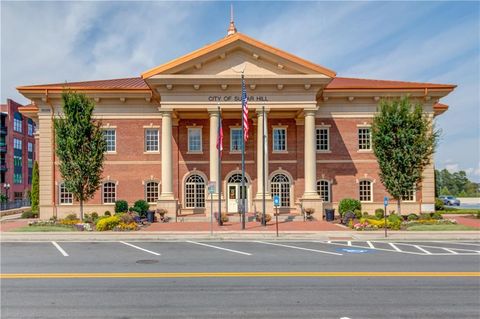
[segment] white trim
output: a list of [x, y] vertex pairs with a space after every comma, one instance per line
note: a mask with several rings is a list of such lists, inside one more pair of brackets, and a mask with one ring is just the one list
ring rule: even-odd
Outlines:
[[[144, 154], [160, 154], [161, 145], [160, 144], [160, 132], [159, 128], [155, 127], [144, 127]], [[157, 133], [157, 150], [150, 150], [152, 151], [147, 150], [147, 131], [156, 131]]]
[[[108, 180], [103, 181], [101, 187], [101, 196], [102, 204], [105, 205], [114, 205], [117, 200], [117, 195], [118, 191], [117, 187], [118, 185], [118, 181], [116, 181], [108, 179]], [[106, 203], [105, 204], [104, 187], [106, 183], [113, 183], [115, 186], [115, 194], [114, 201], [112, 202]]]
[[241, 149], [239, 150], [232, 150], [232, 135], [233, 131], [237, 131], [240, 130], [240, 139], [244, 138], [243, 137], [241, 133], [241, 127], [237, 126], [230, 126], [230, 138], [229, 143], [230, 141], [230, 146], [229, 148], [230, 154], [237, 154], [237, 153], [241, 154]]
[[[363, 179], [358, 179], [358, 189], [357, 187], [358, 193], [358, 197], [360, 202], [363, 203], [370, 203], [374, 202], [373, 197], [374, 199], [373, 188], [374, 180], [367, 178], [361, 178]], [[360, 199], [360, 184], [362, 181], [366, 181], [370, 182], [370, 200], [366, 201]]]
[[[182, 199], [182, 208], [185, 209], [206, 209], [207, 205], [208, 193], [208, 185], [209, 179], [208, 179], [206, 174], [199, 170], [195, 169], [188, 172], [183, 176], [182, 181], [181, 187]], [[187, 207], [186, 204], [186, 181], [188, 177], [192, 176], [193, 175], [198, 175], [204, 179], [205, 185], [204, 190], [205, 194], [204, 197], [205, 203], [205, 207]]]
[[[367, 152], [369, 153], [373, 151], [372, 146], [372, 134], [371, 125], [357, 125], [357, 152]], [[369, 148], [360, 148], [360, 130], [362, 129], [368, 129], [369, 131]]]
[[[272, 153], [277, 153], [284, 154], [288, 153], [288, 126], [284, 125], [272, 125]], [[275, 135], [274, 131], [276, 130], [280, 130], [281, 129], [285, 130], [285, 149], [283, 150], [275, 150], [275, 143], [274, 138], [275, 140]]]
[[[330, 125], [326, 126], [327, 125], [316, 125], [315, 130], [315, 148], [317, 153], [331, 153], [330, 133]], [[321, 130], [319, 129], [325, 129], [327, 132], [327, 149], [325, 150], [319, 150], [318, 147], [318, 137], [317, 130]]]
[[[62, 194], [61, 189], [62, 185], [66, 182], [62, 181], [59, 183], [57, 183], [58, 191], [58, 204], [61, 206], [69, 206], [73, 205], [74, 199], [72, 194], [72, 202], [70, 203], [63, 203], [61, 202]], [[71, 193], [67, 190], [65, 190], [69, 193]]]
[[[187, 154], [202, 154], [203, 152], [203, 147], [202, 126], [187, 126], [187, 143], [188, 145], [187, 150]], [[199, 131], [200, 133], [200, 149], [198, 150], [191, 150], [190, 139], [190, 132], [192, 131]]]
[[[317, 193], [319, 193], [318, 190], [318, 183], [322, 181], [323, 181], [327, 182], [328, 186], [328, 197], [326, 201], [323, 202], [326, 202], [331, 203], [332, 201], [332, 184], [331, 180], [328, 180], [324, 178], [320, 178], [322, 179], [318, 179], [316, 183]], [[323, 200], [323, 197], [319, 194], [322, 200]]]
[[[147, 203], [152, 204], [157, 204], [158, 198], [159, 198], [161, 194], [161, 190], [160, 188], [161, 182], [158, 180], [153, 179], [149, 179], [147, 180], [143, 180], [144, 192], [144, 199]], [[147, 199], [147, 184], [152, 182], [157, 183], [157, 195], [158, 193], [157, 201], [155, 202], [149, 202]]]
[[116, 126], [106, 126], [101, 128], [103, 129], [101, 130], [106, 131], [113, 130], [114, 132], [114, 150], [108, 150], [104, 153], [109, 154], [117, 154], [117, 147], [116, 149], [117, 143], [117, 131]]
[[294, 199], [294, 181], [293, 177], [288, 171], [284, 170], [280, 168], [271, 173], [268, 177], [267, 184], [267, 190], [269, 190], [273, 197], [271, 183], [273, 177], [278, 174], [282, 174], [286, 176], [289, 180], [290, 184], [289, 193], [290, 191], [290, 206], [288, 207], [279, 207], [282, 208], [290, 208], [294, 207], [295, 204]]

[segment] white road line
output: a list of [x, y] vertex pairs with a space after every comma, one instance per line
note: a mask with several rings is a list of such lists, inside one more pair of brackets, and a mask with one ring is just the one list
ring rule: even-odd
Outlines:
[[139, 250], [141, 250], [154, 255], [160, 256], [162, 254], [155, 252], [151, 251], [137, 246], [123, 241], [120, 241], [120, 243], [121, 243], [128, 246], [135, 248]]
[[369, 241], [366, 241], [366, 242], [370, 248], [375, 249], [374, 245]]
[[327, 243], [331, 244], [331, 241], [327, 241]]
[[431, 241], [431, 242], [447, 244], [465, 245], [474, 246], [478, 246], [476, 247], [480, 246], [480, 244], [471, 243], [463, 242], [453, 242], [437, 241]]
[[281, 244], [266, 242], [260, 241], [256, 241], [254, 242], [265, 244], [283, 247], [296, 249], [308, 251], [323, 253], [328, 254], [337, 255], [342, 256], [343, 254], [325, 251], [313, 249], [306, 248], [295, 246]]
[[453, 254], [458, 255], [458, 252], [452, 250], [444, 247], [441, 248]]
[[351, 241], [347, 241], [347, 244], [348, 246], [352, 246], [352, 242]]
[[[475, 253], [480, 254], [480, 251], [468, 249], [458, 248], [446, 248], [449, 249], [454, 249], [458, 251], [465, 251], [471, 253]], [[423, 244], [420, 246], [427, 248], [441, 249], [445, 249], [445, 247], [435, 246], [423, 245]], [[398, 245], [416, 246], [416, 245], [404, 243], [394, 243]]]
[[392, 243], [388, 243], [389, 245], [397, 251], [400, 252], [404, 252], [396, 246], [394, 246], [396, 245]]
[[50, 242], [62, 253], [62, 255], [66, 257], [69, 256], [61, 246], [54, 241]]
[[208, 247], [217, 249], [231, 252], [246, 255], [250, 256], [253, 254], [240, 251], [229, 249], [217, 246], [215, 246], [198, 242], [191, 241], [187, 240], [186, 242], [199, 245]]
[[413, 247], [417, 248], [419, 250], [424, 252], [429, 255], [433, 254], [429, 251], [427, 250], [426, 250], [423, 248], [417, 245], [413, 245]]
[[[411, 254], [425, 256], [425, 254], [424, 253], [405, 251], [400, 251], [400, 253]], [[373, 248], [373, 249], [381, 251], [394, 252], [394, 250], [382, 248], [378, 248], [377, 247]], [[331, 243], [329, 244], [334, 245], [347, 246], [346, 244], [336, 243]], [[352, 245], [352, 247], [356, 247], [366, 249], [366, 247], [357, 245]], [[312, 241], [315, 242], [325, 244], [327, 244], [327, 242], [321, 241]], [[380, 242], [383, 243], [385, 242]], [[451, 255], [450, 253], [449, 255]]]

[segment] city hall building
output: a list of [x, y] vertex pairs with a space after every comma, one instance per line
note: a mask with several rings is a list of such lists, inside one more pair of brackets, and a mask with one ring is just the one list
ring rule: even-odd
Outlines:
[[[137, 199], [145, 199], [154, 207], [167, 209], [169, 215], [209, 214], [210, 204], [207, 188], [209, 181], [222, 181], [222, 212], [238, 213], [241, 194], [246, 193], [247, 212], [261, 212], [264, 192], [269, 213], [273, 210], [272, 196], [278, 194], [282, 213], [298, 214], [305, 208], [314, 208], [316, 217], [320, 219], [325, 208], [336, 208], [342, 198], [353, 198], [361, 200], [363, 212], [383, 206], [383, 198], [388, 195], [379, 178], [379, 167], [372, 149], [371, 124], [379, 102], [382, 98], [399, 98], [406, 95], [423, 104], [425, 112], [432, 118], [446, 111], [448, 106], [437, 103], [454, 89], [456, 85], [377, 80], [337, 77], [335, 72], [237, 32], [232, 22], [227, 37], [131, 78], [25, 86], [18, 87], [18, 91], [33, 102], [21, 109], [21, 113], [36, 120], [40, 171], [40, 217], [45, 218], [79, 212], [79, 205], [64, 187], [54, 150], [53, 120], [61, 110], [61, 93], [66, 88], [87, 94], [97, 104], [93, 116], [101, 121], [107, 143], [107, 151], [101, 187], [93, 199], [86, 203], [85, 212], [113, 211], [114, 201], [124, 198], [131, 206]], [[404, 197], [403, 212], [433, 211], [434, 207], [434, 169], [432, 164], [425, 171], [422, 186]], [[246, 192], [241, 192], [241, 73], [245, 76], [248, 99], [250, 132], [245, 151], [246, 169]], [[216, 146], [218, 135], [218, 106], [222, 109], [223, 146], [221, 176], [218, 172], [219, 157]], [[262, 160], [262, 135], [264, 122], [266, 126], [265, 169]], [[265, 190], [261, 177], [265, 176]]]

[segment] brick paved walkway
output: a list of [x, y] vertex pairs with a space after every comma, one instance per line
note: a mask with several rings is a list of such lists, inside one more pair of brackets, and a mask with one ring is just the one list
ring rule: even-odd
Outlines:
[[16, 228], [18, 228], [23, 227], [28, 225], [29, 220], [24, 219], [22, 220], [6, 220], [1, 222], [0, 225], [0, 232], [10, 231]]
[[457, 215], [444, 214], [443, 217], [448, 219], [452, 219], [457, 221], [457, 223], [463, 225], [478, 228], [480, 228], [480, 219], [474, 218], [473, 216], [469, 215], [470, 216], [460, 215], [461, 214]]
[[[279, 231], [350, 231], [349, 228], [323, 221], [314, 221], [306, 222], [300, 221], [302, 222], [279, 222]], [[143, 231], [167, 231], [171, 232], [177, 231], [181, 232], [192, 231], [210, 231], [210, 222], [170, 222], [168, 223], [154, 223], [142, 230]], [[265, 228], [257, 222], [250, 222], [245, 225], [247, 231], [255, 231], [262, 232], [266, 231], [271, 232], [276, 230], [275, 222], [270, 222]], [[221, 227], [214, 223], [213, 231], [237, 231], [241, 230], [241, 222], [227, 222]]]

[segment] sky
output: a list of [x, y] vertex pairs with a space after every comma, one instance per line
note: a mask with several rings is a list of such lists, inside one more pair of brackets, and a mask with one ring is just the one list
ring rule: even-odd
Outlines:
[[449, 105], [451, 109], [436, 119], [436, 127], [442, 131], [435, 159], [436, 169], [446, 168], [451, 171], [465, 170], [470, 179], [480, 182], [480, 1], [381, 2], [377, 1], [333, 2], [214, 2], [167, 2], [163, 1], [141, 2], [115, 1], [13, 2], [1, 0], [1, 100], [3, 104], [8, 97], [23, 104], [29, 102], [15, 90], [16, 86], [39, 84], [138, 76], [144, 71], [218, 40], [226, 35], [230, 16], [230, 3], [234, 6], [235, 23], [238, 31], [274, 46], [336, 71], [338, 76], [454, 84], [459, 85], [455, 91], [440, 101]]

